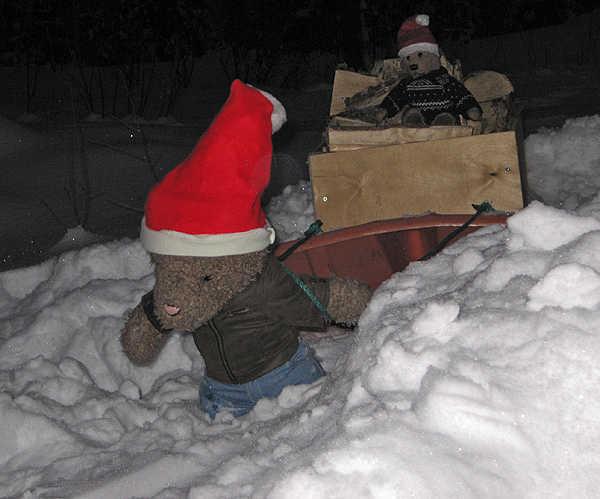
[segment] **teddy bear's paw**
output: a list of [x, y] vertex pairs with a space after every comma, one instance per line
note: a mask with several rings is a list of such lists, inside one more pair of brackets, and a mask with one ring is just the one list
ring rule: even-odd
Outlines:
[[330, 281], [329, 302], [327, 309], [330, 314], [338, 324], [349, 326], [355, 325], [371, 299], [372, 294], [372, 290], [365, 284], [355, 280], [332, 277]]
[[422, 112], [418, 108], [407, 106], [401, 111], [401, 122], [403, 126], [413, 128], [422, 128], [427, 126], [425, 119]]
[[148, 319], [141, 303], [133, 310], [121, 332], [121, 342], [124, 352], [131, 362], [136, 364], [145, 365], [152, 362], [166, 342], [168, 335], [157, 330]]
[[448, 112], [442, 112], [435, 116], [435, 117], [431, 123], [432, 126], [454, 126], [457, 124], [457, 120], [455, 116]]

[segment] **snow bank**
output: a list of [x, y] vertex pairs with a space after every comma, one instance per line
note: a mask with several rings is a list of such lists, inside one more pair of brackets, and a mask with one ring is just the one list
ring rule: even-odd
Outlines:
[[[507, 227], [491, 226], [462, 239], [429, 261], [413, 263], [378, 287], [355, 332], [310, 341], [329, 376], [310, 386], [289, 387], [275, 400], [262, 400], [250, 414], [238, 419], [221, 418], [212, 423], [197, 409], [197, 388], [205, 367], [189, 336], [174, 334], [155, 366], [135, 368], [122, 355], [118, 338], [127, 313], [154, 284], [150, 260], [137, 241], [102, 243], [64, 253], [41, 265], [0, 274], [0, 497], [310, 498], [385, 497], [537, 498], [562, 497], [593, 498], [600, 488], [600, 368], [600, 222], [597, 197], [587, 203], [577, 201], [577, 213], [536, 201], [510, 219]], [[590, 152], [582, 158], [590, 166], [597, 157], [595, 137], [589, 137]], [[292, 202], [303, 213], [303, 202]]]

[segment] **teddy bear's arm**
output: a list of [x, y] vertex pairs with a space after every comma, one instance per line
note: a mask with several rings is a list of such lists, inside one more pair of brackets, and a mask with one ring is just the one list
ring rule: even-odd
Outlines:
[[130, 314], [121, 332], [121, 343], [124, 352], [131, 362], [136, 364], [145, 365], [150, 363], [154, 360], [166, 341], [170, 330], [166, 330], [157, 323], [155, 318], [153, 321], [145, 309], [149, 308], [148, 302], [152, 297], [152, 292], [146, 294]]
[[410, 102], [409, 95], [407, 91], [407, 86], [410, 80], [403, 80], [391, 90], [391, 91], [379, 105], [381, 109], [385, 110], [387, 118], [392, 118], [402, 111]]
[[344, 279], [333, 276], [329, 281], [329, 303], [327, 308], [329, 313], [337, 323], [342, 323], [348, 325], [353, 325], [357, 323], [360, 316], [372, 297], [372, 291], [365, 283], [350, 279]]
[[[271, 311], [285, 319], [287, 323], [305, 330], [316, 330], [323, 331], [328, 328], [332, 320], [336, 323], [350, 325], [355, 325], [371, 297], [372, 291], [367, 285], [358, 281], [332, 276], [328, 278], [321, 278], [305, 275], [298, 276], [302, 286], [286, 272], [279, 274], [279, 285], [273, 289], [279, 289], [274, 295], [270, 296], [269, 305]], [[323, 312], [310, 295], [312, 295], [327, 312]]]
[[449, 78], [448, 84], [446, 85], [445, 90], [448, 96], [455, 104], [457, 112], [462, 115], [476, 121], [481, 120], [481, 107], [470, 91], [460, 82], [453, 78]]

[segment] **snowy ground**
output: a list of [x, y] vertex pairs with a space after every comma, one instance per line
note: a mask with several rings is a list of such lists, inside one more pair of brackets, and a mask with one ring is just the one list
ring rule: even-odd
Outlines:
[[[542, 199], [510, 218], [507, 227], [491, 226], [466, 237], [427, 262], [414, 263], [379, 286], [355, 333], [309, 340], [330, 375], [314, 385], [287, 388], [277, 400], [262, 400], [248, 416], [209, 423], [196, 407], [197, 389], [204, 366], [190, 336], [174, 335], [152, 368], [132, 367], [120, 350], [118, 335], [126, 313], [153, 284], [152, 265], [138, 241], [125, 239], [63, 252], [41, 264], [0, 274], [0, 497], [173, 498], [346, 498], [350, 497], [497, 498], [597, 497], [600, 483], [600, 239], [600, 115], [569, 120], [562, 129], [544, 130], [529, 136], [525, 144], [531, 186]], [[286, 239], [304, 230], [295, 220], [311, 221], [310, 190], [303, 184], [291, 186], [269, 205], [269, 213]], [[64, 244], [78, 245], [90, 235], [72, 230]]]

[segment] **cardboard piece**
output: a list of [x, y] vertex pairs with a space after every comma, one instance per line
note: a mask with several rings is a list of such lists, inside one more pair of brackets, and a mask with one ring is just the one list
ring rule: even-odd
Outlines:
[[488, 200], [497, 211], [513, 212], [523, 208], [523, 196], [515, 131], [485, 135], [421, 142], [311, 155], [309, 161], [316, 216], [323, 221], [323, 230], [331, 230], [376, 221], [432, 212], [443, 214], [473, 214], [473, 206]]

